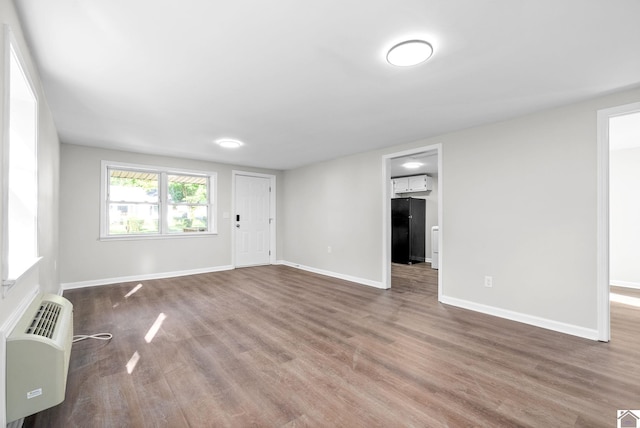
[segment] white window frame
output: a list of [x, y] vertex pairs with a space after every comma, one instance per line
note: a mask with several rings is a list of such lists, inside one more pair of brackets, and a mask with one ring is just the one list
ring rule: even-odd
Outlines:
[[[103, 160], [101, 164], [101, 190], [100, 223], [100, 240], [130, 240], [153, 239], [182, 238], [195, 238], [216, 235], [218, 226], [217, 213], [217, 172], [145, 165]], [[110, 184], [109, 173], [110, 169], [117, 169], [137, 171], [158, 174], [158, 232], [154, 233], [109, 235], [109, 188]], [[167, 189], [168, 185], [167, 176], [178, 175], [197, 176], [207, 178], [209, 184], [207, 193], [208, 203], [208, 232], [170, 232], [168, 221], [168, 206], [176, 204], [169, 201]]]
[[[4, 55], [2, 67], [4, 68], [4, 115], [3, 119], [4, 127], [2, 131], [1, 181], [2, 199], [2, 219], [1, 230], [2, 234], [1, 251], [2, 295], [4, 297], [14, 285], [40, 262], [38, 243], [38, 198], [39, 192], [38, 185], [39, 181], [38, 174], [38, 143], [39, 139], [38, 126], [39, 101], [37, 92], [27, 68], [26, 63], [16, 40], [8, 25], [3, 25], [4, 45]], [[34, 188], [29, 189], [34, 192], [31, 196], [35, 198], [29, 214], [33, 219], [32, 229], [33, 245], [33, 258], [22, 260], [17, 270], [15, 266], [10, 269], [10, 261], [11, 241], [9, 237], [11, 226], [9, 222], [10, 215], [9, 196], [11, 187], [10, 178], [11, 159], [10, 153], [12, 144], [11, 139], [11, 120], [10, 116], [11, 106], [11, 68], [13, 57], [34, 101], [34, 124], [33, 135], [34, 139], [33, 156], [33, 182]]]

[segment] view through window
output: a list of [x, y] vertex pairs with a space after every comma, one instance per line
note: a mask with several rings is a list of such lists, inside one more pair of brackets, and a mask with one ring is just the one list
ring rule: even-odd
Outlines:
[[146, 169], [126, 168], [119, 165], [109, 165], [106, 169], [108, 177], [106, 224], [103, 228], [106, 232], [106, 236], [138, 236], [171, 235], [215, 232], [215, 224], [209, 220], [213, 218], [214, 203], [213, 186], [216, 174], [205, 174]]

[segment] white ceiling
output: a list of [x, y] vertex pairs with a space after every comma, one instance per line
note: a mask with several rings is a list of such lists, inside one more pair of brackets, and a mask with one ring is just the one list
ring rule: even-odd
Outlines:
[[[297, 0], [262, 1], [252, 0], [223, 1], [209, 0], [169, 1], [145, 0], [16, 0], [27, 38], [38, 64], [47, 96], [62, 142], [279, 169], [286, 169], [367, 150], [394, 145], [560, 105], [640, 84], [640, 1], [634, 0], [455, 0], [369, 0], [304, 2]], [[388, 48], [403, 39], [424, 38], [433, 44], [435, 53], [427, 63], [405, 69], [391, 66], [383, 59]], [[211, 143], [222, 136], [244, 140], [244, 147], [230, 152]]]

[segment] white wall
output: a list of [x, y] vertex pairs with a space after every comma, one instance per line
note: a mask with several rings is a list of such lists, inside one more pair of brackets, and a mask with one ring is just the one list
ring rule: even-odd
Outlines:
[[[60, 233], [60, 269], [61, 281], [66, 287], [99, 283], [113, 282], [123, 278], [154, 276], [169, 273], [211, 270], [218, 268], [228, 268], [232, 263], [231, 242], [231, 217], [224, 219], [223, 212], [231, 213], [232, 195], [231, 173], [233, 169], [273, 174], [277, 176], [277, 188], [281, 181], [281, 172], [240, 167], [203, 161], [148, 155], [104, 149], [62, 144], [61, 158]], [[138, 164], [163, 166], [217, 172], [217, 211], [218, 235], [187, 238], [121, 240], [99, 241], [101, 160], [118, 161]], [[281, 218], [277, 213], [277, 230], [281, 229]]]
[[[21, 315], [24, 305], [39, 291], [55, 293], [59, 292], [59, 279], [56, 267], [58, 258], [58, 243], [59, 147], [57, 132], [40, 83], [40, 79], [26, 42], [12, 1], [8, 0], [0, 0], [0, 23], [9, 25], [25, 61], [27, 71], [33, 80], [39, 104], [38, 117], [38, 192], [38, 243], [39, 253], [42, 259], [38, 267], [31, 272], [11, 289], [4, 299], [0, 299], [0, 426], [5, 426], [5, 345], [4, 336], [8, 333], [15, 319]], [[4, 51], [5, 45], [4, 32], [0, 31], [0, 100], [4, 100], [5, 86]], [[0, 131], [5, 128], [5, 103], [0, 101]], [[0, 133], [0, 138], [4, 138], [4, 133]], [[3, 148], [6, 141], [2, 140]], [[0, 169], [2, 163], [0, 158]]]
[[640, 265], [639, 261], [640, 253], [640, 148], [617, 150], [610, 152], [610, 272], [611, 284], [640, 288]]
[[432, 175], [433, 189], [425, 196], [426, 202], [427, 225], [426, 234], [426, 256], [431, 259], [432, 257], [431, 228], [439, 224], [438, 215], [438, 174]]
[[[509, 121], [461, 132], [444, 137], [444, 174], [443, 269], [443, 290], [446, 297], [457, 299], [456, 303], [472, 303], [593, 331], [596, 327], [596, 115], [598, 103], [592, 102], [551, 110]], [[483, 286], [485, 274], [493, 277], [493, 289]]]
[[[440, 224], [443, 241], [443, 301], [514, 317], [528, 322], [587, 337], [596, 338], [596, 188], [597, 110], [640, 100], [640, 89], [634, 89], [489, 125], [296, 169], [285, 173], [285, 212], [287, 216], [283, 257], [286, 261], [382, 282], [381, 156], [408, 149], [443, 143], [443, 169], [438, 174], [443, 183], [443, 217]], [[484, 288], [484, 275], [493, 276], [493, 288]], [[334, 254], [327, 254], [326, 245], [333, 245]]]
[[[284, 214], [286, 218], [283, 253], [285, 261], [366, 281], [380, 282], [382, 274], [381, 222], [382, 174], [380, 154], [375, 151], [287, 171], [284, 175]], [[329, 245], [333, 251], [328, 252]]]

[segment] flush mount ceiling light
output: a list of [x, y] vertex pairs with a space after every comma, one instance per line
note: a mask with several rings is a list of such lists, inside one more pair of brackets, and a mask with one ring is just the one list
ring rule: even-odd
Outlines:
[[216, 143], [220, 146], [224, 148], [233, 149], [238, 148], [243, 145], [243, 143], [237, 140], [224, 138], [226, 139], [222, 139], [216, 140]]
[[425, 61], [431, 57], [433, 53], [433, 49], [430, 43], [422, 40], [409, 40], [397, 44], [390, 49], [387, 54], [386, 60], [394, 66], [405, 67], [416, 65]]
[[414, 160], [410, 160], [401, 165], [403, 166], [402, 167], [409, 169], [416, 169], [423, 165], [423, 163]]

